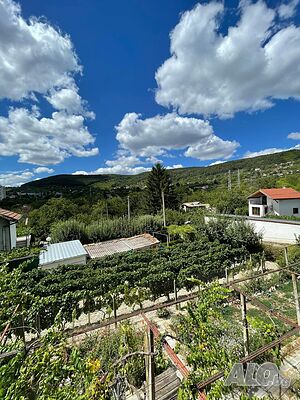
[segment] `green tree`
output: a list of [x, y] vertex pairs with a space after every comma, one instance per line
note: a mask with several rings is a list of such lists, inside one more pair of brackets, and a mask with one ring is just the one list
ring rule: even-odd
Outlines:
[[53, 223], [59, 221], [64, 221], [78, 214], [78, 209], [75, 204], [71, 201], [67, 199], [61, 198], [53, 198], [49, 200], [43, 206], [38, 209], [34, 210], [29, 214], [29, 218], [30, 224], [34, 232], [38, 238], [45, 239], [50, 232], [50, 228]]
[[147, 194], [147, 205], [150, 212], [154, 213], [158, 213], [162, 208], [162, 192], [164, 193], [165, 203], [165, 207], [168, 208], [173, 209], [178, 207], [178, 198], [171, 180], [170, 174], [162, 164], [158, 163], [153, 166], [151, 171], [148, 176], [147, 181], [147, 186], [146, 190]]

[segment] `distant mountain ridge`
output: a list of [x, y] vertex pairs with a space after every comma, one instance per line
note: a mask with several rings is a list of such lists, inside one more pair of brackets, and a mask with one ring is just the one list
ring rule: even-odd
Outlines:
[[[291, 150], [283, 152], [265, 155], [252, 158], [247, 158], [230, 161], [206, 167], [188, 167], [169, 170], [175, 184], [178, 182], [205, 184], [215, 178], [224, 179], [230, 169], [233, 172], [239, 169], [244, 175], [244, 177], [250, 179], [254, 171], [267, 176], [282, 176], [286, 174], [299, 174], [300, 168], [300, 150]], [[70, 174], [56, 175], [44, 178], [27, 183], [21, 186], [22, 189], [27, 191], [31, 189], [36, 190], [72, 188], [85, 187], [90, 185], [99, 187], [108, 188], [126, 186], [143, 186], [146, 182], [148, 172], [135, 175], [114, 175], [110, 174], [94, 175], [72, 175]]]

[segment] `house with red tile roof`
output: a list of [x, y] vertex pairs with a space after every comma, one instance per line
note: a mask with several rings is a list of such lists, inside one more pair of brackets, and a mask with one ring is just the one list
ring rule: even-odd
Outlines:
[[251, 194], [248, 198], [249, 212], [249, 216], [254, 217], [263, 217], [267, 215], [290, 216], [296, 216], [300, 217], [300, 193], [294, 189], [290, 188], [272, 188], [270, 189], [261, 189]]
[[9, 251], [16, 247], [17, 236], [16, 233], [16, 226], [17, 222], [21, 219], [21, 215], [17, 213], [7, 210], [0, 208], [0, 251]]

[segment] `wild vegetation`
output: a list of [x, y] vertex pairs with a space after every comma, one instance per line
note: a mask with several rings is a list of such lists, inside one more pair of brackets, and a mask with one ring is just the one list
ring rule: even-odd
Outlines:
[[[142, 307], [145, 300], [155, 300], [163, 296], [169, 297], [175, 286], [189, 290], [199, 288], [199, 296], [196, 302], [189, 303], [185, 311], [172, 321], [178, 346], [193, 371], [180, 390], [179, 399], [184, 400], [197, 398], [196, 384], [221, 369], [228, 373], [231, 366], [242, 355], [241, 325], [229, 323], [228, 316], [233, 319], [234, 313], [228, 304], [232, 294], [214, 281], [225, 276], [227, 270], [241, 268], [245, 259], [251, 254], [253, 260], [264, 253], [260, 238], [252, 228], [241, 220], [213, 219], [205, 225], [202, 212], [182, 213], [178, 209], [182, 200], [200, 200], [228, 213], [244, 213], [247, 190], [280, 183], [291, 177], [279, 177], [263, 171], [263, 164], [259, 158], [254, 169], [253, 159], [231, 163], [234, 190], [226, 191], [228, 165], [220, 165], [207, 169], [195, 169], [168, 171], [159, 165], [141, 177], [106, 177], [102, 180], [98, 177], [60, 179], [50, 178], [39, 186], [33, 184], [31, 188], [49, 189], [49, 180], [55, 183], [51, 190], [62, 190], [55, 198], [53, 192], [29, 202], [23, 212], [29, 217], [30, 227], [20, 224], [19, 232], [31, 233], [37, 239], [44, 239], [50, 234], [53, 241], [79, 239], [84, 243], [106, 240], [156, 230], [168, 234], [171, 240], [170, 246], [163, 244], [155, 250], [120, 254], [96, 260], [90, 260], [86, 266], [66, 265], [52, 271], [39, 270], [34, 259], [18, 265], [9, 263], [11, 257], [27, 255], [30, 250], [1, 254], [3, 263], [0, 270], [0, 332], [11, 321], [6, 343], [0, 351], [20, 350], [15, 357], [0, 362], [0, 399], [51, 399], [59, 400], [110, 399], [114, 385], [121, 384], [140, 386], [145, 376], [144, 361], [141, 355], [118, 362], [127, 354], [141, 352], [143, 335], [128, 324], [121, 325], [117, 331], [87, 339], [79, 347], [68, 342], [64, 332], [67, 322], [75, 322], [81, 315], [101, 311], [103, 318], [111, 317], [113, 309], [125, 304], [133, 308]], [[275, 326], [253, 318], [251, 350], [276, 338], [278, 334]], [[230, 391], [221, 380], [207, 388], [210, 398], [219, 399]], [[37, 336], [43, 329], [46, 333], [37, 346], [33, 343], [28, 352], [19, 339], [32, 332]], [[282, 156], [285, 164], [279, 168], [287, 166], [295, 171], [299, 162], [298, 153], [288, 152]], [[161, 371], [166, 367], [159, 342], [157, 346], [157, 362]], [[163, 226], [162, 207], [163, 199], [167, 208], [167, 227]], [[267, 249], [265, 254], [282, 263], [281, 255]], [[300, 259], [299, 248], [290, 252], [291, 261]], [[234, 168], [240, 168], [242, 180], [238, 188]], [[276, 158], [272, 155], [268, 168], [274, 168]], [[268, 354], [271, 360], [277, 360], [278, 352]], [[157, 313], [167, 319], [169, 314], [164, 310]], [[130, 220], [128, 216], [128, 194], [130, 198]], [[240, 397], [246, 399], [248, 395], [242, 393]], [[24, 204], [18, 204], [20, 212]], [[260, 288], [266, 283], [260, 282]]]
[[[261, 187], [290, 187], [300, 190], [300, 153], [297, 149], [290, 151], [247, 159], [237, 160], [209, 167], [182, 168], [174, 170], [157, 169], [152, 173], [145, 173], [133, 176], [109, 175], [80, 176], [64, 175], [50, 177], [26, 184], [19, 189], [12, 189], [9, 193], [13, 194], [19, 192], [36, 193], [38, 196], [20, 196], [2, 201], [0, 206], [18, 211], [29, 217], [31, 232], [37, 239], [45, 239], [50, 233], [52, 225], [62, 221], [75, 220], [87, 225], [95, 223], [104, 224], [106, 220], [127, 216], [128, 196], [130, 197], [130, 205], [131, 217], [149, 214], [161, 214], [161, 185], [157, 181], [164, 182], [166, 208], [178, 211], [180, 203], [186, 201], [198, 201], [210, 204], [217, 212], [232, 214], [247, 215], [247, 196]], [[232, 190], [228, 191], [228, 173], [231, 169]], [[20, 235], [23, 227], [19, 224]], [[240, 185], [238, 181], [238, 169], [240, 177]], [[175, 222], [167, 221], [168, 225]]]

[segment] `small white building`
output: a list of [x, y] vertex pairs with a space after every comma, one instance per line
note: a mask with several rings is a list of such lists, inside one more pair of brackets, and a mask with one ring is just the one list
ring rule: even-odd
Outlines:
[[0, 208], [0, 251], [9, 251], [16, 247], [16, 242], [17, 238], [16, 231], [16, 226], [17, 222], [21, 219], [21, 215], [17, 213], [7, 210]]
[[55, 268], [61, 265], [85, 265], [87, 261], [87, 253], [85, 249], [79, 240], [72, 240], [74, 241], [60, 242], [61, 243], [48, 244], [46, 248], [41, 251], [39, 257], [39, 264], [40, 268], [45, 269], [50, 269]]
[[256, 192], [252, 194], [248, 197], [249, 213], [249, 217], [263, 217], [267, 215], [288, 216], [296, 216], [300, 217], [300, 192], [297, 191], [291, 188], [273, 188], [271, 189], [261, 189]]
[[0, 185], [0, 201], [4, 200], [6, 197], [6, 189], [5, 187]]
[[202, 203], [198, 201], [193, 201], [195, 202], [186, 202], [181, 205], [181, 209], [186, 212], [193, 209], [201, 209], [206, 210], [210, 209], [210, 205], [208, 204]]

